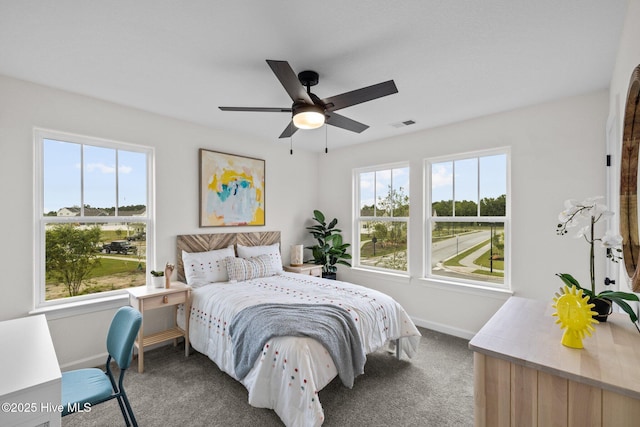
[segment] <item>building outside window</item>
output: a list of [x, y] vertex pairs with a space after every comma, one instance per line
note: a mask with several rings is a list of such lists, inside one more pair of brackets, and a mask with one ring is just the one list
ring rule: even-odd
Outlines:
[[35, 133], [36, 165], [35, 193], [36, 245], [36, 307], [93, 298], [120, 293], [127, 287], [145, 285], [148, 259], [153, 259], [153, 202], [152, 182], [153, 148], [52, 131], [37, 129]]
[[404, 163], [356, 170], [354, 174], [356, 188], [355, 235], [353, 251], [354, 261], [354, 266], [371, 269], [389, 270], [395, 272], [408, 273], [408, 242], [409, 228], [409, 165]]
[[426, 276], [450, 281], [508, 288], [509, 222], [509, 198], [508, 189], [509, 153], [506, 148], [443, 158], [425, 160], [426, 192]]

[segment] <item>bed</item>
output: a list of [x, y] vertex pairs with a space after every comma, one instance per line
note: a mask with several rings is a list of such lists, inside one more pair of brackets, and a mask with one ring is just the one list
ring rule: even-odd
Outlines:
[[[398, 358], [403, 353], [410, 358], [417, 349], [420, 333], [402, 307], [390, 297], [377, 291], [354, 284], [283, 271], [279, 248], [280, 232], [256, 232], [183, 235], [177, 237], [177, 279], [192, 285], [190, 313], [184, 313], [184, 307], [178, 310], [178, 324], [184, 327], [188, 315], [190, 343], [195, 350], [207, 356], [222, 370], [243, 384], [248, 391], [248, 401], [252, 406], [273, 409], [286, 426], [320, 426], [324, 420], [324, 413], [317, 393], [337, 376], [348, 387], [352, 386], [354, 378], [361, 373], [366, 355], [395, 341]], [[326, 333], [324, 325], [336, 324], [335, 328]], [[326, 336], [334, 333], [343, 337], [339, 340]], [[307, 330], [314, 324], [323, 326], [312, 331]], [[273, 330], [286, 331], [281, 334], [269, 335]]]

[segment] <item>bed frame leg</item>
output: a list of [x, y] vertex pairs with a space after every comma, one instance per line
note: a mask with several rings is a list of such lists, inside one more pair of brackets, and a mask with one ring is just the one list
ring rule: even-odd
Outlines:
[[400, 342], [400, 338], [399, 338], [395, 340], [396, 353], [396, 357], [399, 361], [401, 357]]

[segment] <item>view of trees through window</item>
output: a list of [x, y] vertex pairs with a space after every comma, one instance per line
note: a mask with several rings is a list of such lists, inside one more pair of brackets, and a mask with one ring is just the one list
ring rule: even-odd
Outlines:
[[507, 154], [496, 154], [434, 163], [430, 164], [431, 185], [430, 240], [429, 250], [430, 270], [432, 275], [491, 283], [500, 285], [504, 284], [505, 268], [505, 222], [507, 214]]
[[407, 246], [409, 205], [409, 167], [399, 167], [359, 173], [359, 193], [360, 197], [358, 222], [359, 226], [359, 244], [357, 248], [359, 252], [359, 265], [363, 266], [402, 271], [407, 272]]
[[44, 240], [40, 242], [44, 260], [40, 295], [43, 301], [101, 293], [146, 284], [147, 232], [150, 219], [147, 207], [147, 168], [149, 151], [132, 149], [127, 145], [123, 149], [116, 143], [102, 143], [69, 135], [54, 135], [66, 138], [53, 138], [42, 135], [38, 140], [42, 156], [42, 191], [40, 205], [40, 224]]
[[45, 299], [49, 300], [96, 293], [144, 285], [146, 281], [146, 223], [125, 223], [116, 225], [107, 223], [85, 224], [50, 224], [46, 227], [45, 248], [46, 258]]

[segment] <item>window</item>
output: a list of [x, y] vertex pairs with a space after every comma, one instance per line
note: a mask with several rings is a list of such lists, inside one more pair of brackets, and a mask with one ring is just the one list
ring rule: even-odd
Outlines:
[[36, 129], [35, 134], [36, 156], [36, 200], [35, 204], [37, 261], [36, 267], [36, 307], [121, 293], [124, 288], [146, 284], [147, 258], [152, 259], [153, 207], [151, 185], [153, 149], [149, 148], [51, 131]]
[[427, 276], [441, 276], [449, 280], [501, 287], [506, 287], [508, 274], [509, 232], [508, 166], [509, 154], [506, 149], [452, 157], [426, 160], [427, 196], [426, 221], [427, 243], [426, 258]]
[[391, 270], [406, 273], [408, 272], [408, 252], [409, 188], [409, 166], [405, 164], [358, 170], [354, 174], [356, 186], [356, 198], [357, 203], [355, 215], [356, 223], [355, 228], [354, 265], [365, 268]]

